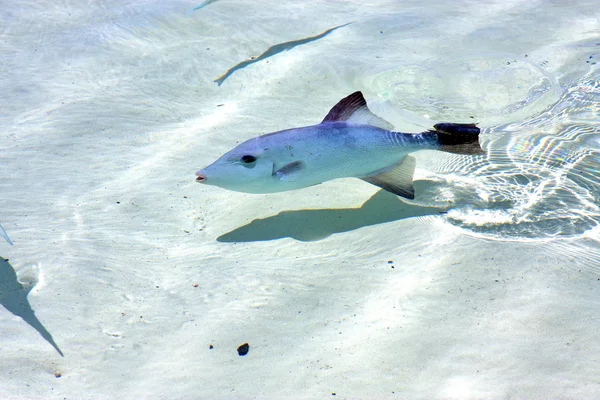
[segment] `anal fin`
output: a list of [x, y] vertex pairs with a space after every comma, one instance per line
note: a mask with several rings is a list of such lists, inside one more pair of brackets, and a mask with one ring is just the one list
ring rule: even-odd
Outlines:
[[401, 163], [386, 169], [379, 171], [374, 175], [362, 178], [365, 181], [397, 195], [409, 199], [414, 199], [414, 194], [413, 179], [416, 162], [415, 158], [411, 156], [407, 156]]

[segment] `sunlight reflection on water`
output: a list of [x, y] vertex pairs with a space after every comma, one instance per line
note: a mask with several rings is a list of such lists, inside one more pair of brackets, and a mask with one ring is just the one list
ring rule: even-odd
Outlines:
[[432, 181], [447, 184], [450, 180], [452, 189], [430, 182], [425, 185], [426, 198], [436, 199], [439, 206], [449, 201], [453, 203], [447, 214], [449, 222], [475, 233], [508, 238], [541, 238], [580, 235], [600, 225], [600, 153], [598, 149], [598, 139], [600, 132], [597, 119], [600, 114], [600, 91], [596, 80], [584, 79], [566, 91], [565, 95], [550, 109], [531, 120], [498, 126], [485, 130], [483, 136], [489, 138], [486, 156], [476, 159], [448, 158], [437, 166], [437, 170], [448, 175], [433, 177]]

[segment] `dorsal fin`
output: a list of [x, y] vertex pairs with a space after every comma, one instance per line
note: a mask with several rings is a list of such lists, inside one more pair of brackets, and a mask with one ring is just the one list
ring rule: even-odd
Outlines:
[[343, 121], [350, 123], [358, 124], [371, 125], [387, 130], [393, 129], [393, 125], [372, 113], [368, 108], [366, 101], [360, 91], [357, 91], [339, 101], [329, 112], [322, 123], [328, 122]]

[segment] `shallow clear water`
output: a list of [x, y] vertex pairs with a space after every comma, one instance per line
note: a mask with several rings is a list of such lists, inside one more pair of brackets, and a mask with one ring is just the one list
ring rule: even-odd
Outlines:
[[[272, 397], [335, 398], [598, 398], [600, 215], [600, 14], [595, 0], [572, 3], [537, 1], [485, 2], [308, 1], [288, 2], [210, 0], [202, 2], [15, 2], [0, 7], [0, 84], [0, 165], [0, 222], [13, 246], [0, 237], [0, 348], [0, 398], [268, 398]], [[440, 121], [479, 123], [485, 155], [473, 157], [418, 151], [414, 201], [405, 201], [356, 179], [338, 180], [298, 191], [267, 195], [247, 195], [196, 184], [193, 173], [245, 139], [267, 132], [319, 122], [339, 99], [359, 89], [364, 93], [371, 109], [403, 131], [421, 131]], [[248, 341], [249, 353], [241, 358], [235, 349]]]

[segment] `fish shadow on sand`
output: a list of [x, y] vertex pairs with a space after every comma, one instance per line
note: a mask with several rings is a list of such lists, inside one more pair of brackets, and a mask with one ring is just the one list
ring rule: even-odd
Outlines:
[[28, 294], [37, 282], [37, 275], [30, 277], [23, 283], [18, 280], [16, 272], [8, 261], [0, 256], [0, 304], [14, 315], [21, 318], [41, 335], [46, 341], [50, 343], [61, 356], [64, 356], [51, 335], [37, 318], [27, 298]]
[[[235, 72], [248, 66], [285, 51], [291, 50], [295, 47], [318, 40], [328, 35], [334, 31], [350, 24], [352, 22], [333, 27], [317, 35], [296, 40], [294, 40], [277, 44], [270, 47], [260, 55], [241, 62], [232, 67], [221, 76], [214, 80], [220, 87], [225, 80]], [[210, 4], [210, 3], [215, 1], [206, 2], [199, 7]]]
[[396, 196], [381, 189], [359, 208], [285, 211], [273, 216], [263, 219], [257, 219], [244, 226], [236, 229], [217, 238], [218, 242], [248, 242], [273, 240], [288, 237], [301, 241], [314, 241], [326, 238], [333, 234], [350, 231], [367, 226], [385, 223], [413, 217], [431, 215], [438, 215], [442, 210], [438, 208], [425, 207], [404, 203]]

